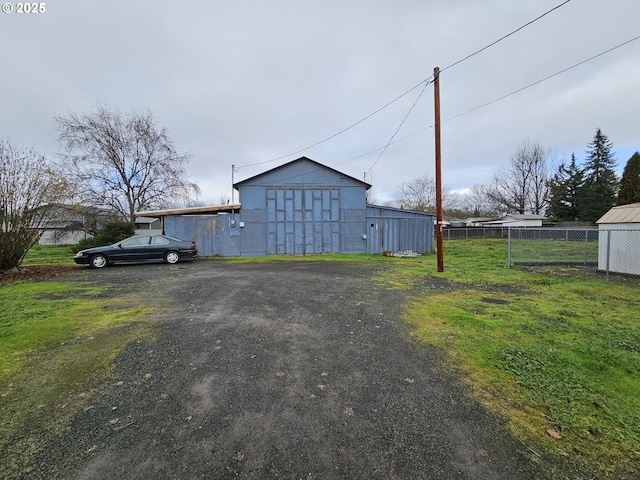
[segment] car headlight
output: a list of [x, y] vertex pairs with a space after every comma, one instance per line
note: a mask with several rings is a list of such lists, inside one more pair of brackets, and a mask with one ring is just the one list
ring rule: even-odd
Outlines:
[[77, 254], [76, 252], [76, 257], [80, 257], [83, 256], [83, 252], [78, 252]]

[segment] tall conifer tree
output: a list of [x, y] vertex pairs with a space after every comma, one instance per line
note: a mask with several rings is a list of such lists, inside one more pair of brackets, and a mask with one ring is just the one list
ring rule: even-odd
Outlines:
[[617, 205], [623, 205], [640, 202], [640, 152], [635, 152], [628, 161], [624, 169], [620, 183], [620, 189], [618, 194]]
[[614, 170], [616, 162], [612, 152], [613, 144], [601, 130], [597, 129], [594, 139], [588, 145], [587, 156], [584, 166], [584, 183], [579, 190], [577, 201], [579, 219], [583, 221], [594, 222], [616, 204], [617, 178]]
[[571, 159], [568, 165], [563, 162], [559, 167], [557, 172], [550, 183], [550, 192], [549, 208], [547, 211], [547, 215], [561, 222], [577, 220], [579, 215], [578, 211], [577, 200], [578, 192], [583, 183], [583, 172], [577, 165], [575, 154], [572, 154]]

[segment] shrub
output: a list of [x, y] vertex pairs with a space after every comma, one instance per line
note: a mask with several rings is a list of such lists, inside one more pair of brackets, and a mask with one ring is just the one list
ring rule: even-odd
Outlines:
[[112, 244], [131, 236], [135, 235], [135, 227], [133, 223], [127, 222], [111, 222], [105, 224], [103, 228], [97, 229], [94, 236], [89, 238], [83, 239], [75, 246], [72, 248], [74, 252], [85, 249], [100, 246]]

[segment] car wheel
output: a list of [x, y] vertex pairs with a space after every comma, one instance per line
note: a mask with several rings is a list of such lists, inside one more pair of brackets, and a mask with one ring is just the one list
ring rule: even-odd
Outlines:
[[171, 251], [165, 254], [165, 261], [170, 264], [174, 264], [178, 262], [180, 258], [179, 252]]
[[91, 257], [90, 263], [91, 267], [96, 268], [102, 268], [107, 266], [108, 265], [108, 261], [106, 257], [102, 254], [98, 254]]

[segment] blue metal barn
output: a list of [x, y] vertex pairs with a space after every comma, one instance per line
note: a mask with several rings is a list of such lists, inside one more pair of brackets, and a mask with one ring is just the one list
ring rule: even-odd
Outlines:
[[139, 212], [147, 216], [161, 216], [164, 233], [181, 238], [195, 240], [202, 255], [241, 256], [289, 255], [303, 255], [329, 253], [381, 253], [385, 251], [413, 250], [419, 253], [433, 253], [434, 215], [366, 204], [366, 191], [371, 185], [305, 157], [295, 160], [232, 185], [239, 191], [240, 205], [151, 212]]

